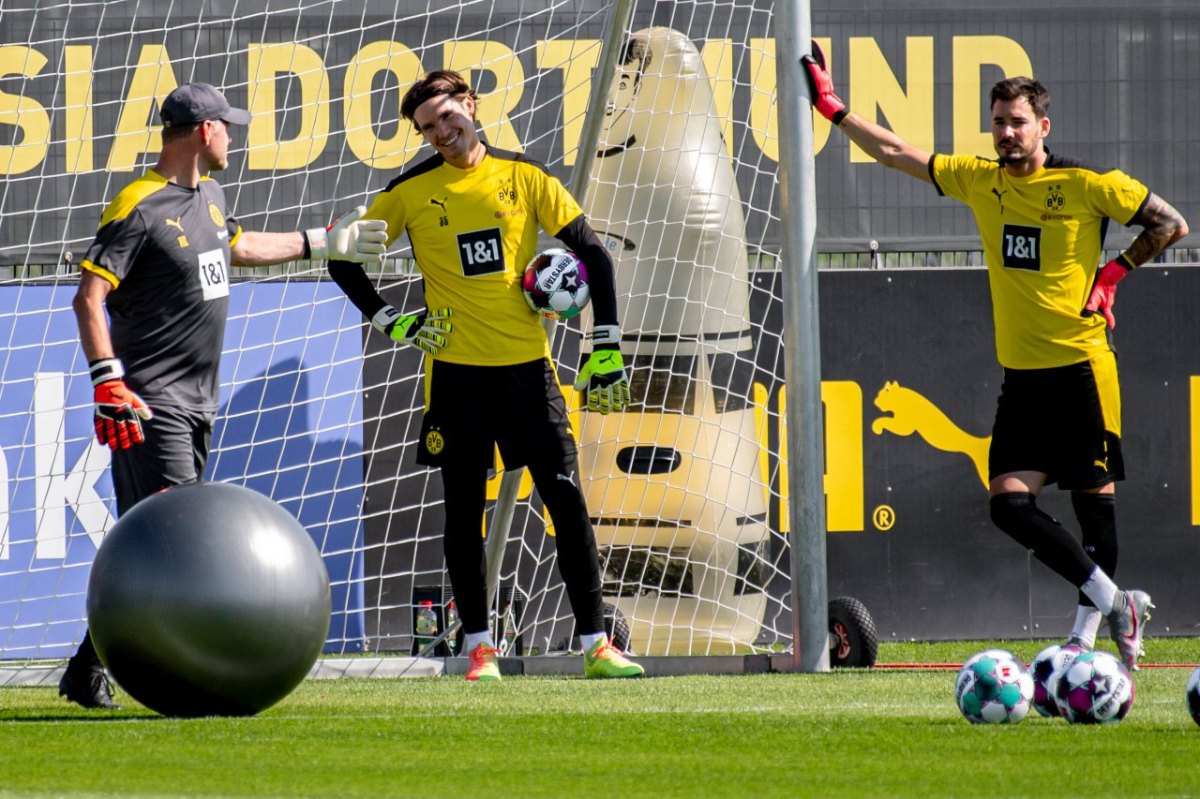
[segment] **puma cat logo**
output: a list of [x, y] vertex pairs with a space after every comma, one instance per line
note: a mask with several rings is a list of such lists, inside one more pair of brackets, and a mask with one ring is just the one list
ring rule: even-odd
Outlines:
[[987, 463], [991, 437], [978, 437], [966, 433], [947, 417], [944, 412], [918, 392], [900, 385], [895, 381], [887, 381], [876, 397], [874, 405], [881, 411], [893, 415], [880, 417], [872, 422], [872, 432], [879, 435], [886, 431], [899, 436], [907, 436], [917, 433], [931, 446], [938, 450], [966, 454], [971, 460], [983, 487], [988, 487]]
[[992, 193], [996, 195], [999, 203], [1000, 214], [1003, 215], [1004, 211], [1003, 200], [1003, 194], [1007, 193], [1008, 189], [1002, 192], [993, 187], [991, 190]]
[[431, 197], [428, 202], [441, 208], [444, 214], [447, 210], [446, 205], [444, 201], [440, 201], [436, 199]]
[[168, 226], [178, 229], [181, 233], [185, 232], [181, 224], [181, 216], [174, 219], [164, 218], [164, 223]]

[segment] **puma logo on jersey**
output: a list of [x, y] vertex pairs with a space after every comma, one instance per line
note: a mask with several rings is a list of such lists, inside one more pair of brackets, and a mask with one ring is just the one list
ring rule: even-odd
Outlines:
[[1097, 459], [1094, 460], [1094, 466], [1102, 470], [1107, 471], [1109, 466], [1107, 464], [1108, 458], [1104, 458], [1103, 460]]
[[181, 216], [174, 219], [164, 218], [164, 222], [167, 226], [175, 228], [180, 231], [180, 235], [177, 238], [177, 243], [180, 248], [187, 248], [189, 243], [184, 233], [184, 229], [181, 223]]
[[996, 195], [999, 205], [1000, 214], [1003, 215], [1004, 211], [1003, 200], [1003, 195], [1007, 193], [1008, 189], [1002, 192], [997, 190], [996, 188], [992, 188], [991, 192]]
[[562, 481], [566, 482], [575, 487], [574, 473], [573, 471], [565, 474], [561, 473], [556, 474], [556, 479]]
[[446, 213], [447, 211], [446, 203], [444, 201], [440, 201], [435, 198], [430, 197], [429, 202], [431, 204], [440, 207], [443, 213]]

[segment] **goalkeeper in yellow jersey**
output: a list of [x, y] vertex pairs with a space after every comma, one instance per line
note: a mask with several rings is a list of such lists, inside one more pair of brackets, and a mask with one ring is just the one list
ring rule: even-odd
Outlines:
[[387, 221], [389, 243], [406, 231], [423, 280], [426, 310], [403, 313], [385, 303], [359, 265], [331, 261], [330, 275], [377, 330], [400, 343], [410, 344], [425, 352], [426, 402], [417, 462], [440, 468], [445, 508], [444, 553], [469, 656], [468, 681], [498, 681], [497, 649], [488, 628], [484, 546], [480, 533], [485, 506], [487, 476], [497, 445], [507, 469], [527, 466], [554, 524], [557, 560], [583, 647], [585, 674], [590, 677], [638, 677], [644, 671], [609, 642], [604, 632], [600, 572], [594, 535], [577, 474], [577, 449], [539, 315], [529, 309], [520, 288], [523, 269], [535, 254], [540, 229], [557, 238], [580, 257], [587, 267], [594, 314], [591, 355], [582, 366], [576, 388], [585, 391], [589, 411], [622, 411], [630, 394], [621, 352], [613, 265], [571, 194], [541, 164], [483, 143], [475, 127], [476, 93], [457, 72], [437, 70], [414, 84], [403, 97], [400, 113], [418, 130], [435, 153], [398, 176], [373, 200], [363, 219]]
[[[835, 92], [822, 54], [814, 41], [813, 54], [802, 57], [814, 108], [874, 159], [933, 185], [937, 192], [966, 204], [975, 216], [986, 258], [993, 308], [997, 357], [1004, 371], [989, 454], [990, 514], [997, 526], [1079, 590], [1078, 605], [1070, 642], [1091, 649], [1103, 616], [1124, 662], [1134, 670], [1143, 651], [1142, 632], [1153, 606], [1146, 591], [1119, 589], [1114, 583], [1118, 546], [1115, 516], [1115, 482], [1124, 478], [1117, 366], [1107, 331], [1115, 326], [1113, 307], [1118, 281], [1189, 233], [1187, 224], [1176, 209], [1120, 170], [1095, 168], [1050, 152], [1044, 143], [1051, 129], [1048, 92], [1038, 81], [1020, 76], [998, 82], [990, 91], [993, 142], [998, 158], [928, 153], [849, 110]], [[1038, 508], [1036, 498], [1046, 484], [1072, 491], [1072, 503], [1082, 534], [1082, 544], [1053, 518]], [[1099, 264], [1108, 220], [1143, 228], [1128, 249], [1104, 265]]]

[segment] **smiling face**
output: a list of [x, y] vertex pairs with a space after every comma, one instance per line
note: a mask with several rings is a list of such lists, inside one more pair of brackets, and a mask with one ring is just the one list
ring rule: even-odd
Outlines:
[[1049, 132], [1050, 122], [1049, 117], [1038, 117], [1028, 99], [1022, 96], [1012, 100], [997, 99], [992, 106], [992, 132], [994, 146], [1001, 162], [1011, 173], [1027, 173], [1037, 169], [1044, 159], [1043, 141]]
[[413, 121], [425, 140], [451, 165], [460, 168], [467, 168], [478, 164], [486, 153], [475, 127], [475, 101], [468, 95], [439, 94], [425, 101], [414, 112]]

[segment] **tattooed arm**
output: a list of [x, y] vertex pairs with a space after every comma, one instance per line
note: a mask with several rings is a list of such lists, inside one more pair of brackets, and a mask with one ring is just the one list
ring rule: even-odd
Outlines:
[[1130, 223], [1143, 226], [1143, 230], [1122, 255], [1135, 267], [1149, 262], [1171, 244], [1185, 237], [1189, 231], [1186, 221], [1177, 210], [1157, 195], [1151, 193], [1146, 202]]

